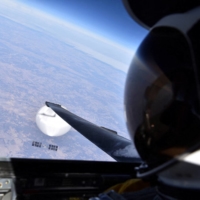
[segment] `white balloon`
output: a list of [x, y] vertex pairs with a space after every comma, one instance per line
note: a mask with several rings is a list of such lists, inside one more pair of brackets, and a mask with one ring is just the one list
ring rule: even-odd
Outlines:
[[45, 105], [37, 112], [36, 117], [36, 123], [39, 129], [45, 134], [49, 136], [55, 137], [56, 136], [60, 136], [65, 134], [70, 130], [71, 126], [67, 123], [59, 116], [50, 108]]

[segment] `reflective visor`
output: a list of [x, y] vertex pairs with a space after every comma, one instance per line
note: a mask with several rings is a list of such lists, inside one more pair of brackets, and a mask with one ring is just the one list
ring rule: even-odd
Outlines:
[[167, 27], [159, 27], [152, 30], [143, 42], [135, 55], [129, 70], [126, 83], [125, 94], [125, 106], [127, 121], [127, 125], [131, 136], [134, 141], [139, 154], [146, 161], [151, 160], [152, 163], [161, 163], [168, 158], [173, 157], [183, 152], [196, 142], [199, 137], [200, 124], [199, 119], [199, 105], [197, 91], [197, 87], [190, 47], [184, 35], [176, 29]]

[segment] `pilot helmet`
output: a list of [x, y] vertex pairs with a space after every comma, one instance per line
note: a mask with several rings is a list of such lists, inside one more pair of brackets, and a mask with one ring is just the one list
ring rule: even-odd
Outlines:
[[143, 168], [141, 167], [140, 175], [147, 173], [149, 171], [158, 171], [171, 164], [176, 161], [178, 157], [194, 152], [200, 147], [200, 3], [188, 1], [154, 1], [154, 4], [144, 0], [139, 2], [124, 0], [124, 3], [131, 16], [142, 26], [149, 29], [149, 33], [143, 41], [136, 52], [133, 59], [128, 72], [125, 89], [125, 107], [127, 126], [131, 137], [141, 158], [145, 163]]

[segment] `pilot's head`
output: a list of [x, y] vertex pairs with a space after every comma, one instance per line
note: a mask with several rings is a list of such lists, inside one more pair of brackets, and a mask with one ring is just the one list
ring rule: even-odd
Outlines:
[[128, 72], [125, 91], [125, 107], [128, 129], [138, 151], [145, 164], [138, 173], [138, 177], [145, 177], [156, 176], [159, 183], [175, 188], [199, 191], [200, 187], [200, 154], [197, 158], [198, 162], [191, 161], [191, 157], [198, 154], [200, 147], [200, 10], [199, 3], [192, 3], [188, 1], [166, 1], [166, 3], [160, 1], [150, 4], [149, 1], [140, 1], [143, 3], [134, 3], [135, 1], [124, 0], [127, 9], [133, 18], [143, 26], [150, 29], [150, 32], [141, 44], [134, 57]]

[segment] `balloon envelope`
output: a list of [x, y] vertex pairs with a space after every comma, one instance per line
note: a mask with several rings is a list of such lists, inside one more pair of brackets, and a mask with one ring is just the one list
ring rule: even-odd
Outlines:
[[67, 123], [60, 117], [50, 108], [45, 105], [37, 112], [36, 117], [36, 123], [39, 129], [45, 134], [49, 136], [55, 137], [56, 136], [60, 136], [65, 134], [70, 130], [71, 126]]

